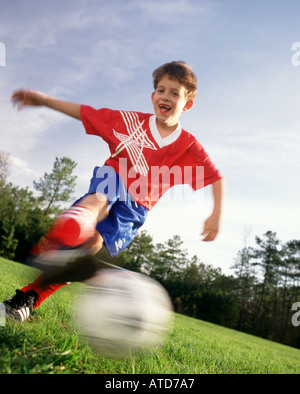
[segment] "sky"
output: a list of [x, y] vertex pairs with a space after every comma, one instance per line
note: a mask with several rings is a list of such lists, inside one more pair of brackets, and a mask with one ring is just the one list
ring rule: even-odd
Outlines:
[[65, 100], [98, 107], [153, 113], [151, 100], [153, 69], [172, 60], [183, 60], [192, 66], [198, 80], [198, 96], [193, 109], [181, 117], [182, 127], [197, 137], [224, 176], [226, 191], [220, 232], [215, 242], [207, 243], [201, 241], [202, 227], [212, 208], [212, 192], [210, 187], [195, 193], [185, 188], [168, 194], [151, 211], [143, 228], [153, 237], [155, 243], [163, 242], [178, 234], [183, 241], [183, 247], [190, 256], [197, 255], [202, 262], [221, 269], [224, 274], [233, 274], [231, 267], [240, 248], [255, 245], [255, 236], [261, 236], [268, 230], [274, 231], [282, 242], [299, 238], [300, 218], [299, 200], [300, 144], [300, 26], [299, 22], [300, 4], [298, 0], [255, 0], [248, 2], [241, 0], [94, 0], [13, 0], [1, 0], [0, 20], [0, 150], [10, 153], [12, 163], [9, 181], [21, 187], [28, 187], [33, 190], [33, 182], [51, 170], [56, 157], [67, 156], [76, 161], [77, 182], [74, 197], [77, 198], [86, 193], [94, 166], [103, 164], [109, 155], [107, 144], [98, 137], [86, 135], [81, 122], [46, 108], [28, 108], [19, 112], [11, 106], [10, 98], [14, 90], [22, 87], [36, 89]]

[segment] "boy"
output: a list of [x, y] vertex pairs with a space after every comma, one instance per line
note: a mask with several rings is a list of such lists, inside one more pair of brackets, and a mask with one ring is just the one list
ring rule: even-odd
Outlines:
[[[219, 229], [222, 206], [222, 194], [223, 184], [222, 177], [198, 141], [180, 126], [179, 119], [182, 114], [192, 108], [197, 92], [197, 81], [192, 69], [184, 62], [178, 61], [165, 64], [153, 72], [154, 90], [152, 100], [155, 115], [106, 109], [96, 110], [88, 106], [65, 102], [36, 91], [20, 90], [13, 94], [12, 101], [19, 109], [25, 106], [45, 106], [57, 110], [82, 121], [87, 134], [99, 135], [108, 143], [111, 155], [103, 167], [95, 167], [88, 193], [57, 219], [44, 238], [34, 249], [34, 254], [42, 257], [53, 251], [63, 261], [63, 249], [88, 249], [90, 254], [96, 254], [104, 244], [111, 256], [115, 256], [126, 248], [145, 221], [148, 211], [152, 209], [163, 193], [176, 184], [189, 183], [195, 190], [212, 183], [214, 204], [212, 213], [205, 222], [202, 234], [204, 241], [211, 241], [215, 239]], [[15, 296], [5, 301], [7, 315], [20, 321], [27, 319], [32, 310], [40, 305], [42, 301], [66, 283], [44, 283], [42, 274], [36, 281], [18, 291]], [[83, 260], [81, 280], [87, 276], [87, 269]], [[73, 280], [67, 277], [63, 280]]]

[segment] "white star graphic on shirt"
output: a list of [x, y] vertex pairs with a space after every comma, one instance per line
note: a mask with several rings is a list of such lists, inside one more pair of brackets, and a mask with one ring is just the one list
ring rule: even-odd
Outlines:
[[128, 132], [128, 135], [122, 134], [117, 132], [113, 130], [115, 136], [122, 142], [116, 147], [115, 152], [111, 157], [115, 157], [125, 148], [131, 161], [133, 167], [136, 172], [143, 175], [147, 175], [149, 171], [149, 167], [147, 162], [143, 153], [143, 149], [146, 148], [150, 149], [157, 150], [154, 144], [149, 138], [146, 131], [143, 128], [144, 121], [140, 122], [137, 114], [132, 112], [125, 112], [121, 111], [122, 116]]

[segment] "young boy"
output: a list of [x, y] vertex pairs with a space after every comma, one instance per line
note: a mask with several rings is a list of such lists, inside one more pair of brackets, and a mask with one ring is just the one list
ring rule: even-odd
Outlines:
[[[20, 108], [27, 106], [46, 106], [82, 121], [87, 134], [98, 135], [108, 143], [111, 154], [104, 166], [95, 168], [88, 193], [79, 200], [59, 217], [41, 242], [34, 249], [34, 254], [43, 256], [48, 251], [55, 251], [59, 259], [65, 247], [70, 249], [87, 248], [91, 254], [97, 253], [104, 244], [111, 256], [115, 256], [126, 248], [145, 221], [148, 211], [152, 209], [164, 192], [174, 185], [188, 183], [196, 190], [207, 185], [212, 184], [214, 204], [212, 213], [205, 222], [202, 234], [204, 241], [211, 241], [215, 239], [219, 229], [222, 206], [222, 177], [196, 138], [181, 128], [179, 119], [182, 114], [192, 108], [197, 92], [197, 80], [191, 68], [184, 62], [179, 61], [165, 64], [153, 71], [154, 91], [151, 96], [155, 115], [134, 112], [105, 109], [96, 110], [88, 106], [62, 101], [39, 92], [30, 90], [19, 90], [13, 94], [12, 101]], [[7, 315], [23, 322], [40, 303], [66, 283], [43, 283], [43, 274], [38, 279], [21, 290], [17, 290], [17, 294], [4, 302]], [[86, 269], [83, 261], [82, 272]]]

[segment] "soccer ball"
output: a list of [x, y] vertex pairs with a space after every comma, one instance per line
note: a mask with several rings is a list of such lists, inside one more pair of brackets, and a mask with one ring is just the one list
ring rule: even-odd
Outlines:
[[171, 325], [173, 313], [172, 305], [168, 293], [158, 282], [144, 275], [121, 269], [102, 269], [93, 277], [85, 282], [87, 287], [77, 306], [77, 315], [82, 334], [87, 338], [91, 345], [103, 355], [112, 358], [124, 358], [143, 349], [162, 344]]

